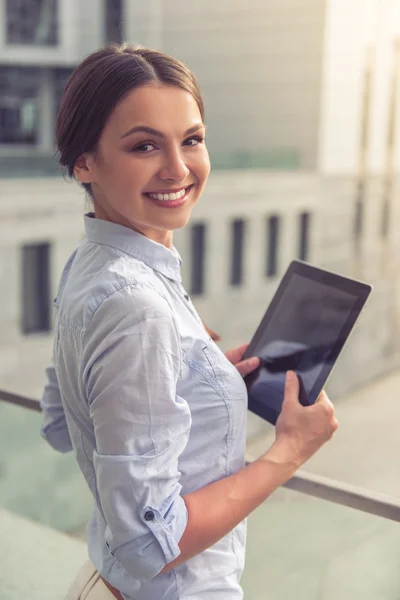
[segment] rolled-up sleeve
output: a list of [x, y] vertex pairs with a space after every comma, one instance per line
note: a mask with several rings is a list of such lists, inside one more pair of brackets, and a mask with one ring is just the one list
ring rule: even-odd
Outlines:
[[64, 410], [61, 399], [61, 395], [59, 387], [56, 372], [52, 362], [46, 369], [46, 382], [40, 403], [41, 408], [43, 415], [43, 420], [40, 432], [42, 436], [49, 444], [54, 449], [65, 454], [73, 449]]
[[151, 579], [180, 554], [178, 543], [187, 525], [187, 508], [180, 494], [181, 490], [178, 460], [187, 443], [191, 424], [190, 410], [185, 400], [176, 395], [176, 386], [180, 372], [181, 354], [179, 337], [169, 304], [155, 291], [127, 286], [107, 297], [94, 314], [84, 336], [82, 360], [82, 379], [93, 423], [96, 442], [94, 464], [99, 500], [106, 524], [106, 544], [114, 556], [133, 577], [140, 580]]

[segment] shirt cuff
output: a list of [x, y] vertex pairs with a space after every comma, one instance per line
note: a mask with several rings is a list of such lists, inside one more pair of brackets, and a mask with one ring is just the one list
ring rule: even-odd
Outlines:
[[99, 455], [95, 449], [94, 460], [99, 500], [99, 507], [106, 523], [105, 534], [105, 542], [110, 552], [126, 570], [137, 580], [146, 580], [151, 579], [180, 554], [179, 542], [187, 525], [188, 517], [186, 505], [180, 494], [182, 488], [179, 481], [167, 478], [162, 481], [157, 478], [150, 482], [148, 460], [139, 468], [142, 457], [125, 455]]
[[182, 497], [178, 496], [169, 505], [167, 511], [163, 514], [165, 504], [167, 504], [169, 499], [158, 509], [150, 505], [143, 508], [141, 512], [141, 519], [150, 532], [112, 550], [108, 542], [107, 545], [111, 553], [136, 580], [149, 580], [156, 576], [165, 566], [179, 556], [180, 552], [179, 543], [187, 524], [188, 516], [186, 505]]

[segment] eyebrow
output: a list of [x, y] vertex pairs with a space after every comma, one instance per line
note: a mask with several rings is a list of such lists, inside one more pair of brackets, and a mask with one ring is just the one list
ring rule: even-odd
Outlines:
[[[146, 126], [136, 126], [125, 133], [120, 139], [123, 139], [131, 134], [140, 132], [145, 133], [156, 136], [163, 139], [166, 137], [162, 132], [156, 129]], [[188, 129], [184, 134], [186, 136], [191, 134], [197, 131], [201, 128], [205, 128], [205, 125], [202, 123], [198, 123]]]

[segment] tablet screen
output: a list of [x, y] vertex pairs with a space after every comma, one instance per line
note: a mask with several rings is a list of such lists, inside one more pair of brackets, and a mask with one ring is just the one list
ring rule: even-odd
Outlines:
[[[300, 383], [300, 402], [304, 405], [312, 404], [316, 401], [324, 383], [336, 360], [361, 309], [358, 285], [369, 287], [332, 274], [331, 282], [329, 277], [311, 278], [296, 271], [296, 263], [290, 275], [284, 279], [252, 343], [249, 348], [251, 352], [246, 354], [260, 357], [261, 367], [245, 378], [249, 394], [249, 408], [261, 416], [274, 423], [281, 410], [283, 400], [285, 377], [287, 370], [293, 370], [297, 373]], [[300, 263], [300, 270], [315, 269], [314, 275], [319, 272], [328, 273]], [[336, 285], [343, 282], [350, 281], [353, 285]]]

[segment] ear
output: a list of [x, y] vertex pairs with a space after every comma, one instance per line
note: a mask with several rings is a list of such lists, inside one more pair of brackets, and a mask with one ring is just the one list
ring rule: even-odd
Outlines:
[[75, 163], [74, 170], [74, 174], [76, 178], [79, 182], [88, 184], [93, 183], [95, 176], [95, 164], [92, 155], [88, 154], [82, 154]]

